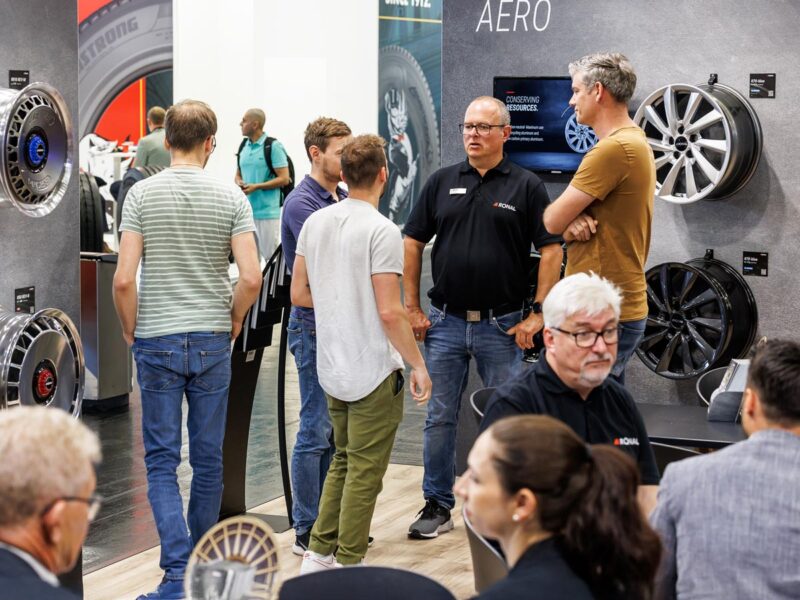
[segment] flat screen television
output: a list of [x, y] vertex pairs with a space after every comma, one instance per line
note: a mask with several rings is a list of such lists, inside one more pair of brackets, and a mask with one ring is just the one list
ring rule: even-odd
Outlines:
[[575, 173], [585, 153], [593, 147], [597, 139], [592, 129], [576, 122], [574, 112], [569, 103], [572, 94], [570, 77], [519, 77], [497, 76], [493, 82], [493, 96], [507, 104], [511, 117], [512, 133], [505, 145], [505, 150], [512, 161], [524, 168], [541, 173]]

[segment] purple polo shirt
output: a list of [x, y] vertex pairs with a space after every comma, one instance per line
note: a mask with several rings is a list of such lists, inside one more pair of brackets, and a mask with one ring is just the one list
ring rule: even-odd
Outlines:
[[[286, 198], [283, 208], [281, 228], [281, 241], [286, 263], [291, 273], [293, 268], [297, 243], [303, 225], [308, 217], [317, 210], [333, 205], [337, 202], [329, 192], [307, 174], [303, 179]], [[314, 309], [292, 306], [292, 316], [304, 319], [314, 323]], [[338, 200], [346, 198], [348, 194], [341, 188], [337, 188]]]

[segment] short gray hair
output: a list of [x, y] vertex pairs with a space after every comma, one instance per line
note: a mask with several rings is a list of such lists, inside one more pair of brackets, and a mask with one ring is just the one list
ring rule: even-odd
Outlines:
[[542, 307], [545, 326], [552, 328], [560, 327], [565, 320], [579, 313], [585, 313], [589, 316], [594, 316], [607, 309], [611, 308], [617, 320], [620, 314], [621, 296], [620, 291], [614, 284], [594, 273], [577, 273], [561, 280], [551, 289], [546, 297]]
[[502, 125], [510, 125], [511, 121], [510, 114], [506, 104], [502, 100], [489, 96], [479, 96], [470, 102], [470, 106], [475, 103], [480, 102], [488, 102], [495, 105], [498, 111]]
[[585, 56], [569, 64], [569, 73], [572, 77], [577, 73], [582, 73], [583, 83], [588, 87], [593, 86], [596, 82], [600, 82], [618, 102], [627, 103], [633, 95], [636, 86], [637, 78], [632, 65], [626, 56], [620, 53], [601, 52]]
[[19, 524], [42, 511], [49, 503], [60, 497], [79, 495], [90, 480], [93, 464], [99, 463], [101, 456], [100, 444], [96, 435], [87, 427], [60, 409], [37, 407], [17, 407], [0, 412], [0, 526], [11, 526]]

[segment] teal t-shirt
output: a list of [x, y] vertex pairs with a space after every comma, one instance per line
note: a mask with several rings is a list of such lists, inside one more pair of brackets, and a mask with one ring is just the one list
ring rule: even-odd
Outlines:
[[[246, 141], [240, 153], [239, 160], [239, 167], [243, 181], [247, 183], [259, 183], [271, 180], [276, 177], [269, 171], [264, 154], [264, 146], [267, 136], [265, 132], [256, 142]], [[254, 219], [280, 219], [280, 188], [275, 189], [254, 191], [247, 196], [252, 208]], [[273, 169], [288, 167], [287, 155], [283, 145], [276, 139], [272, 144], [271, 155]]]

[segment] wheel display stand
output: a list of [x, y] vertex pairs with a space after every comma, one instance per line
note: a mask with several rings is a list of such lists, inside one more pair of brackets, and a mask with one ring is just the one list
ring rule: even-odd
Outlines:
[[289, 287], [290, 279], [285, 263], [280, 245], [268, 262], [263, 272], [262, 288], [257, 301], [246, 315], [241, 333], [235, 342], [231, 357], [231, 378], [225, 436], [223, 444], [223, 493], [220, 511], [220, 520], [247, 512], [245, 492], [247, 467], [247, 453], [252, 410], [264, 348], [271, 345], [274, 325], [280, 325], [278, 371], [277, 410], [279, 442], [279, 456], [283, 488], [288, 517], [277, 515], [254, 515], [264, 520], [278, 533], [285, 531], [291, 527], [292, 501], [285, 427], [285, 372], [287, 345], [287, 328], [290, 309]]

